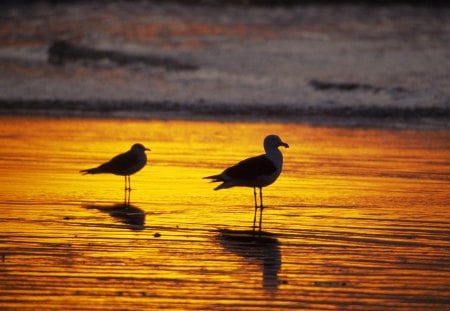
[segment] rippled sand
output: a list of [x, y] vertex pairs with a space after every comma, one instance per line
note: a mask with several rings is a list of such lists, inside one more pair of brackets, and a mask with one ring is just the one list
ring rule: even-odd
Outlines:
[[[447, 309], [450, 305], [450, 237], [449, 233], [450, 135], [448, 131], [393, 131], [312, 127], [289, 124], [192, 122], [188, 121], [157, 121], [1, 118], [0, 137], [0, 226], [0, 308], [5, 309], [222, 309], [238, 310], [295, 309], [322, 310], [331, 309], [376, 310]], [[255, 239], [250, 233], [253, 215], [253, 195], [251, 189], [231, 189], [215, 192], [212, 185], [200, 178], [213, 174], [245, 157], [261, 153], [261, 140], [268, 133], [278, 133], [292, 147], [283, 151], [285, 158], [284, 172], [276, 183], [265, 189], [265, 210], [262, 239]], [[137, 141], [150, 147], [148, 166], [132, 177], [131, 207], [123, 207], [123, 177], [109, 175], [81, 176], [77, 171], [96, 165], [127, 149]]]

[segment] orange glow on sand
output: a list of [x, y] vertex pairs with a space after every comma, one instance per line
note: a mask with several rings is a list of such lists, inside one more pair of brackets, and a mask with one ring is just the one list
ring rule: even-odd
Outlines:
[[[159, 308], [163, 306], [173, 309], [200, 309], [214, 306], [264, 309], [268, 306], [312, 309], [356, 303], [363, 307], [376, 305], [387, 308], [400, 305], [420, 307], [435, 306], [448, 296], [448, 228], [450, 135], [448, 131], [396, 131], [318, 128], [292, 124], [228, 123], [177, 121], [89, 120], [65, 119], [2, 118], [0, 132], [1, 225], [0, 304], [8, 308], [36, 307], [45, 302], [51, 308], [66, 306], [86, 307], [95, 305], [109, 309]], [[264, 190], [266, 207], [263, 224], [268, 240], [260, 244], [232, 237], [233, 233], [251, 229], [253, 213], [253, 196], [251, 188], [238, 188], [216, 191], [202, 177], [214, 174], [242, 159], [262, 153], [262, 140], [268, 133], [276, 133], [291, 146], [283, 150], [285, 165], [279, 180]], [[126, 213], [120, 208], [123, 198], [123, 177], [110, 175], [81, 176], [77, 171], [95, 166], [128, 149], [136, 141], [150, 148], [147, 167], [131, 177], [131, 209]], [[412, 302], [407, 299], [412, 295], [425, 298]], [[391, 300], [396, 295], [397, 305]]]

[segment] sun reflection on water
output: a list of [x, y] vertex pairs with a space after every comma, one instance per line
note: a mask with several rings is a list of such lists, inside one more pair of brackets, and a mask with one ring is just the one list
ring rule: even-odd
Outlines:
[[[2, 118], [0, 130], [0, 177], [2, 188], [0, 196], [1, 249], [0, 306], [15, 308], [40, 306], [46, 296], [48, 306], [57, 308], [69, 303], [73, 306], [84, 307], [100, 302], [101, 307], [112, 301], [122, 308], [209, 308], [213, 306], [263, 309], [267, 307], [320, 309], [346, 306], [356, 302], [362, 307], [409, 307], [446, 306], [448, 294], [449, 244], [448, 186], [450, 181], [450, 135], [448, 131], [394, 131], [308, 127], [294, 124], [228, 123], [177, 121], [97, 120], [20, 118]], [[265, 189], [264, 230], [271, 240], [262, 242], [241, 234], [252, 228], [253, 194], [250, 188], [239, 188], [216, 191], [203, 177], [216, 173], [244, 158], [262, 153], [262, 140], [269, 133], [276, 133], [291, 146], [284, 150], [284, 169], [278, 181]], [[147, 166], [132, 177], [131, 206], [123, 209], [123, 177], [111, 175], [81, 176], [78, 171], [104, 162], [138, 142], [150, 147]], [[182, 303], [173, 297], [186, 297]]]

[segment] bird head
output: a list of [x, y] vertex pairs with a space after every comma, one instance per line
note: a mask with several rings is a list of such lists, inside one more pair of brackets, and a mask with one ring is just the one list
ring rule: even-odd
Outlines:
[[281, 146], [286, 147], [284, 148], [289, 148], [289, 146], [287, 143], [283, 142], [279, 136], [275, 135], [271, 134], [273, 135], [268, 135], [264, 140], [264, 146], [265, 150], [270, 149], [277, 148]]
[[150, 151], [150, 149], [145, 147], [145, 146], [139, 143], [137, 143], [135, 144], [131, 147], [132, 152], [133, 151], [141, 152]]

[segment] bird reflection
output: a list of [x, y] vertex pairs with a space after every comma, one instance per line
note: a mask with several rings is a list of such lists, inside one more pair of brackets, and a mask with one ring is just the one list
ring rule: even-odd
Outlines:
[[273, 291], [277, 290], [279, 282], [278, 273], [281, 268], [281, 254], [279, 248], [279, 241], [272, 235], [265, 233], [255, 235], [255, 231], [219, 230], [218, 240], [224, 249], [232, 253], [245, 258], [246, 261], [254, 263], [261, 267], [263, 275], [262, 280], [262, 285], [265, 290]]
[[95, 209], [107, 214], [116, 219], [122, 223], [127, 225], [131, 230], [143, 230], [145, 223], [145, 212], [141, 209], [135, 206], [128, 204], [114, 204], [110, 206], [98, 205], [93, 204], [83, 206], [88, 209]]

